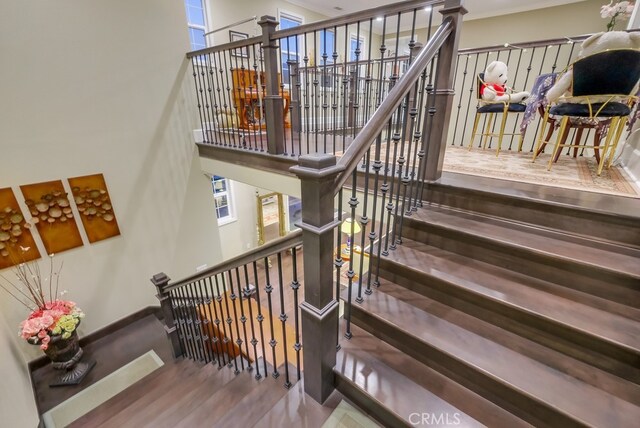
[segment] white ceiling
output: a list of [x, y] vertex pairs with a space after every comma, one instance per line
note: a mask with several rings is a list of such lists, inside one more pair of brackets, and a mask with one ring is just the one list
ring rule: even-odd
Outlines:
[[[465, 0], [464, 5], [469, 12], [464, 19], [467, 20], [478, 19], [532, 10], [573, 3], [586, 0]], [[394, 3], [394, 0], [285, 0], [290, 3], [295, 4], [328, 16], [332, 17], [380, 6], [385, 4]], [[343, 10], [334, 9], [336, 6]]]

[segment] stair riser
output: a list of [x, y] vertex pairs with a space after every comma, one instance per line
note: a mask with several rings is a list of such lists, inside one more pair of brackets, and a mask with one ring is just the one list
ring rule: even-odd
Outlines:
[[635, 308], [640, 310], [640, 292], [637, 278], [593, 265], [588, 265], [519, 247], [510, 244], [447, 228], [436, 225], [410, 219], [406, 219], [403, 228], [404, 237], [468, 257], [553, 283], [567, 287], [605, 299]]
[[366, 392], [361, 389], [350, 380], [339, 373], [335, 373], [335, 386], [337, 390], [356, 405], [385, 426], [394, 427], [411, 427], [400, 417], [388, 409], [381, 403], [371, 398]]
[[424, 193], [424, 199], [431, 203], [533, 224], [548, 228], [555, 229], [634, 247], [640, 247], [640, 231], [637, 225], [637, 219], [632, 219], [577, 209], [566, 206], [560, 206], [524, 199], [474, 190], [428, 183]]
[[537, 401], [521, 391], [515, 389], [504, 383], [436, 348], [389, 323], [361, 309], [358, 305], [353, 305], [352, 322], [372, 334], [411, 356], [419, 361], [505, 409], [520, 418], [536, 426], [547, 426], [580, 427], [584, 426], [572, 418], [558, 411], [553, 407]]
[[621, 377], [640, 384], [640, 371], [633, 368], [640, 366], [640, 356], [629, 350], [590, 334], [569, 327], [555, 321], [537, 316], [513, 306], [509, 306], [500, 301], [489, 298], [422, 272], [416, 271], [386, 259], [381, 260], [381, 277], [385, 278], [425, 296], [457, 309], [502, 328], [522, 336]]

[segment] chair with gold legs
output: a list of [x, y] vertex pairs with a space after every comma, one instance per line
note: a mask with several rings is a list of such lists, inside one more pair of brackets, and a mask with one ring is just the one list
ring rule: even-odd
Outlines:
[[[563, 147], [584, 148], [593, 148], [599, 154], [597, 174], [600, 175], [606, 163], [607, 167], [611, 166], [615, 151], [631, 111], [630, 105], [636, 97], [632, 96], [640, 78], [640, 51], [632, 49], [617, 49], [598, 53], [582, 58], [573, 63], [573, 84], [571, 96], [562, 98], [559, 103], [546, 109], [542, 123], [543, 127], [534, 154], [534, 162], [543, 145], [543, 134], [550, 115], [557, 117], [561, 121], [553, 153], [548, 164], [549, 171]], [[587, 118], [593, 125], [603, 120], [610, 120], [608, 132], [603, 145], [599, 145], [599, 137], [594, 145], [566, 144], [566, 135], [572, 118]]]
[[[504, 133], [506, 125], [507, 119], [509, 113], [521, 113], [525, 111], [527, 105], [520, 103], [513, 103], [502, 101], [490, 102], [482, 99], [480, 92], [483, 85], [484, 73], [479, 73], [477, 81], [477, 89], [476, 93], [478, 102], [471, 139], [468, 147], [471, 151], [476, 136], [479, 135], [484, 150], [489, 140], [496, 137], [498, 138], [498, 142], [496, 150], [496, 157], [500, 152], [504, 135], [520, 135], [518, 147], [518, 151], [522, 149], [523, 135], [520, 133]], [[477, 133], [482, 114], [488, 114], [488, 121], [483, 126], [481, 134]], [[498, 133], [493, 133], [493, 127], [495, 127], [495, 120], [497, 114], [502, 114]]]

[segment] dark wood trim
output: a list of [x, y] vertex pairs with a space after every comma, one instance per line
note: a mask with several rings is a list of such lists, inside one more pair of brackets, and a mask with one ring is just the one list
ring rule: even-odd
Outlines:
[[[80, 339], [80, 346], [84, 347], [89, 344], [107, 336], [124, 327], [149, 315], [155, 315], [158, 319], [162, 319], [162, 313], [159, 306], [148, 306], [123, 318], [112, 323], [85, 336]], [[28, 367], [30, 375], [34, 371], [45, 366], [49, 363], [49, 359], [44, 355], [29, 362]]]
[[298, 164], [297, 157], [293, 157], [284, 155], [273, 155], [257, 152], [202, 143], [196, 143], [201, 157], [207, 158], [222, 162], [232, 163], [234, 164], [281, 174], [291, 176], [296, 176], [288, 170], [289, 168]]

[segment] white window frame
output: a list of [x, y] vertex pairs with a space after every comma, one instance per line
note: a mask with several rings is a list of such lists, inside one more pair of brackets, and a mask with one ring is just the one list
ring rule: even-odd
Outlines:
[[[304, 46], [303, 40], [302, 36], [298, 36], [297, 45], [298, 50], [296, 51], [294, 45], [293, 48], [295, 50], [286, 50], [286, 42], [282, 43], [280, 51], [280, 60], [282, 61], [285, 56], [289, 53], [294, 53], [297, 57], [300, 65], [303, 66], [302, 59], [304, 56], [303, 52]], [[283, 16], [287, 20], [295, 21], [301, 23], [298, 25], [304, 25], [305, 21], [304, 16], [282, 9], [278, 9], [278, 22], [280, 22]], [[289, 89], [289, 82], [284, 80], [284, 76], [282, 76], [284, 88]], [[288, 47], [291, 49], [291, 46]]]
[[[219, 226], [222, 226], [228, 224], [237, 220], [235, 213], [234, 205], [233, 200], [233, 188], [232, 181], [227, 178], [219, 176], [212, 175], [211, 178], [213, 197], [214, 195], [214, 209], [217, 220]], [[216, 203], [216, 199], [224, 196], [226, 196], [228, 211], [228, 215], [223, 217], [218, 217], [218, 209]], [[215, 193], [215, 181], [221, 181], [224, 180], [226, 190], [221, 192]], [[215, 180], [216, 176], [223, 180]]]
[[366, 51], [366, 37], [363, 35], [358, 36], [356, 33], [350, 33], [349, 40], [349, 51], [348, 53], [349, 57], [348, 61], [350, 62], [355, 61], [355, 57], [352, 58], [351, 42], [356, 41], [360, 41], [360, 48], [361, 52], [358, 61], [364, 60], [364, 58]]
[[[204, 31], [205, 37], [204, 35], [205, 43], [205, 48], [209, 46], [208, 40], [206, 34], [209, 30], [208, 31], [209, 23], [208, 10], [207, 6], [208, 0], [200, 0], [202, 7], [203, 13], [204, 25], [195, 24], [189, 21], [189, 16], [187, 8], [187, 0], [183, 0], [185, 11], [187, 23], [187, 29], [193, 29], [200, 30]], [[190, 46], [193, 50], [193, 46], [191, 46], [191, 37], [189, 33], [189, 38]]]

